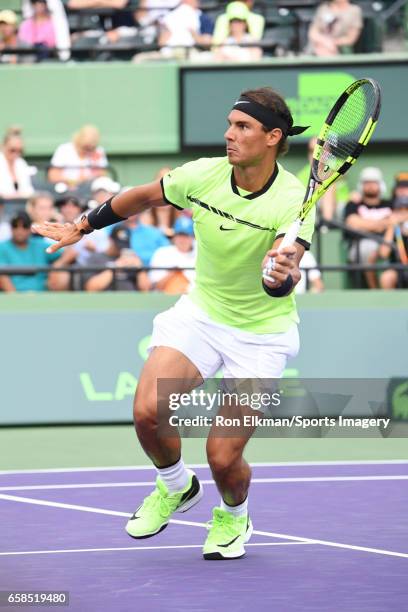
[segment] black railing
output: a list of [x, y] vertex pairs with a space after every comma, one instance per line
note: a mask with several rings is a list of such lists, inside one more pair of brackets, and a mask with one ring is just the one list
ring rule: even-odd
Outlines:
[[[140, 272], [161, 271], [170, 272], [174, 270], [189, 271], [195, 270], [195, 268], [187, 267], [189, 268], [147, 267], [111, 266], [107, 265], [99, 266], [76, 266], [78, 265], [60, 267], [46, 266], [13, 266], [0, 266], [0, 276], [11, 276], [15, 275], [24, 276], [33, 276], [40, 273], [45, 273], [66, 272], [70, 274], [70, 286], [73, 287], [73, 281], [74, 277], [80, 278], [83, 275], [91, 273], [97, 274], [108, 270], [112, 272], [113, 276], [112, 282], [113, 290], [117, 290], [118, 275], [125, 273], [131, 273], [136, 274]], [[357, 263], [352, 264], [318, 265], [304, 268], [300, 265], [300, 270], [306, 274], [306, 287], [309, 288], [310, 284], [309, 273], [316, 270], [322, 273], [341, 272], [357, 272], [362, 273], [372, 271], [379, 273], [388, 270], [403, 271], [408, 272], [408, 265], [399, 263], [363, 264]]]

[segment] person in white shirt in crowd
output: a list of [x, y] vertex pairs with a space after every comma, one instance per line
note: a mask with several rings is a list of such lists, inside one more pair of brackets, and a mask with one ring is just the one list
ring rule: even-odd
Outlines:
[[5, 199], [22, 198], [27, 198], [32, 195], [34, 191], [31, 179], [32, 170], [23, 157], [24, 151], [24, 144], [21, 133], [21, 129], [17, 127], [10, 127], [4, 135], [2, 147], [0, 153], [0, 197]]
[[212, 34], [214, 26], [213, 22], [199, 8], [199, 0], [181, 0], [180, 4], [173, 10], [166, 15], [161, 22], [161, 32], [159, 38], [159, 43], [162, 55], [169, 56], [179, 53], [184, 57], [185, 51], [184, 47], [194, 47], [195, 45], [210, 46], [212, 39]]
[[300, 268], [301, 276], [300, 280], [296, 286], [295, 291], [296, 294], [303, 294], [309, 291], [313, 293], [321, 293], [324, 289], [324, 284], [319, 270], [314, 268], [318, 265], [315, 258], [311, 251], [305, 251], [299, 264]]
[[158, 248], [152, 258], [150, 264], [150, 268], [163, 268], [163, 269], [153, 270], [149, 273], [149, 277], [154, 289], [172, 294], [185, 293], [189, 292], [195, 280], [195, 270], [183, 270], [183, 268], [195, 268], [196, 258], [196, 249], [192, 219], [186, 216], [182, 216], [177, 219], [173, 227], [174, 233], [171, 245]]
[[239, 45], [256, 42], [255, 37], [249, 33], [249, 10], [246, 4], [239, 1], [229, 3], [227, 7], [226, 14], [229, 21], [228, 33], [224, 39], [219, 41], [222, 45], [215, 48], [214, 53], [215, 59], [223, 61], [239, 61], [243, 62], [256, 60], [261, 58], [263, 53], [262, 49], [258, 46], [249, 47]]
[[105, 151], [100, 144], [100, 134], [98, 129], [92, 125], [84, 125], [73, 136], [72, 141], [59, 145], [53, 155], [51, 162], [51, 166], [48, 172], [48, 180], [52, 183], [62, 183], [66, 185], [70, 188], [75, 188], [83, 182], [90, 181], [99, 176], [106, 174], [106, 169], [108, 162]]

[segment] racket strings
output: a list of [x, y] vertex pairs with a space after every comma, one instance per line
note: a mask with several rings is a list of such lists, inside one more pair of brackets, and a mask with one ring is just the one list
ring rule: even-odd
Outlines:
[[377, 98], [375, 90], [370, 82], [366, 82], [351, 93], [336, 115], [331, 125], [323, 145], [316, 171], [319, 181], [324, 181], [340, 168], [349, 156], [353, 156], [360, 139], [366, 127], [369, 120], [374, 114], [377, 104]]

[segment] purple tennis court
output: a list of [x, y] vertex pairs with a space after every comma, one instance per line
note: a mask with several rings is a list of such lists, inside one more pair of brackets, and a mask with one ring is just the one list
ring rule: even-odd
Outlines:
[[150, 468], [127, 468], [10, 472], [0, 472], [0, 590], [43, 590], [70, 591], [69, 609], [77, 611], [184, 610], [246, 610], [251, 606], [281, 612], [300, 610], [307, 612], [380, 612], [408, 610], [408, 524], [406, 520], [408, 462], [397, 461], [388, 463], [260, 464], [254, 466], [250, 497], [250, 510], [255, 530], [244, 559], [228, 562], [203, 561], [201, 551], [205, 536], [205, 524], [211, 517], [211, 508], [219, 503], [219, 497], [207, 466], [194, 467], [205, 487], [204, 499], [188, 513], [176, 515], [168, 528], [155, 537], [138, 541], [130, 539], [124, 531], [126, 519], [152, 487], [156, 473]]

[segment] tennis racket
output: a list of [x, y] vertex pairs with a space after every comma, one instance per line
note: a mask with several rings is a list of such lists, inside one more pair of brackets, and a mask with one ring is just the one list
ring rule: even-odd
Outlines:
[[[278, 252], [295, 242], [304, 221], [308, 214], [331, 185], [341, 176], [345, 174], [361, 154], [371, 138], [377, 123], [381, 105], [381, 91], [377, 82], [369, 78], [364, 78], [354, 82], [343, 92], [334, 105], [320, 131], [313, 153], [310, 175], [306, 192], [299, 216], [290, 226], [278, 248]], [[273, 281], [274, 258], [270, 258], [263, 271], [263, 278]]]

